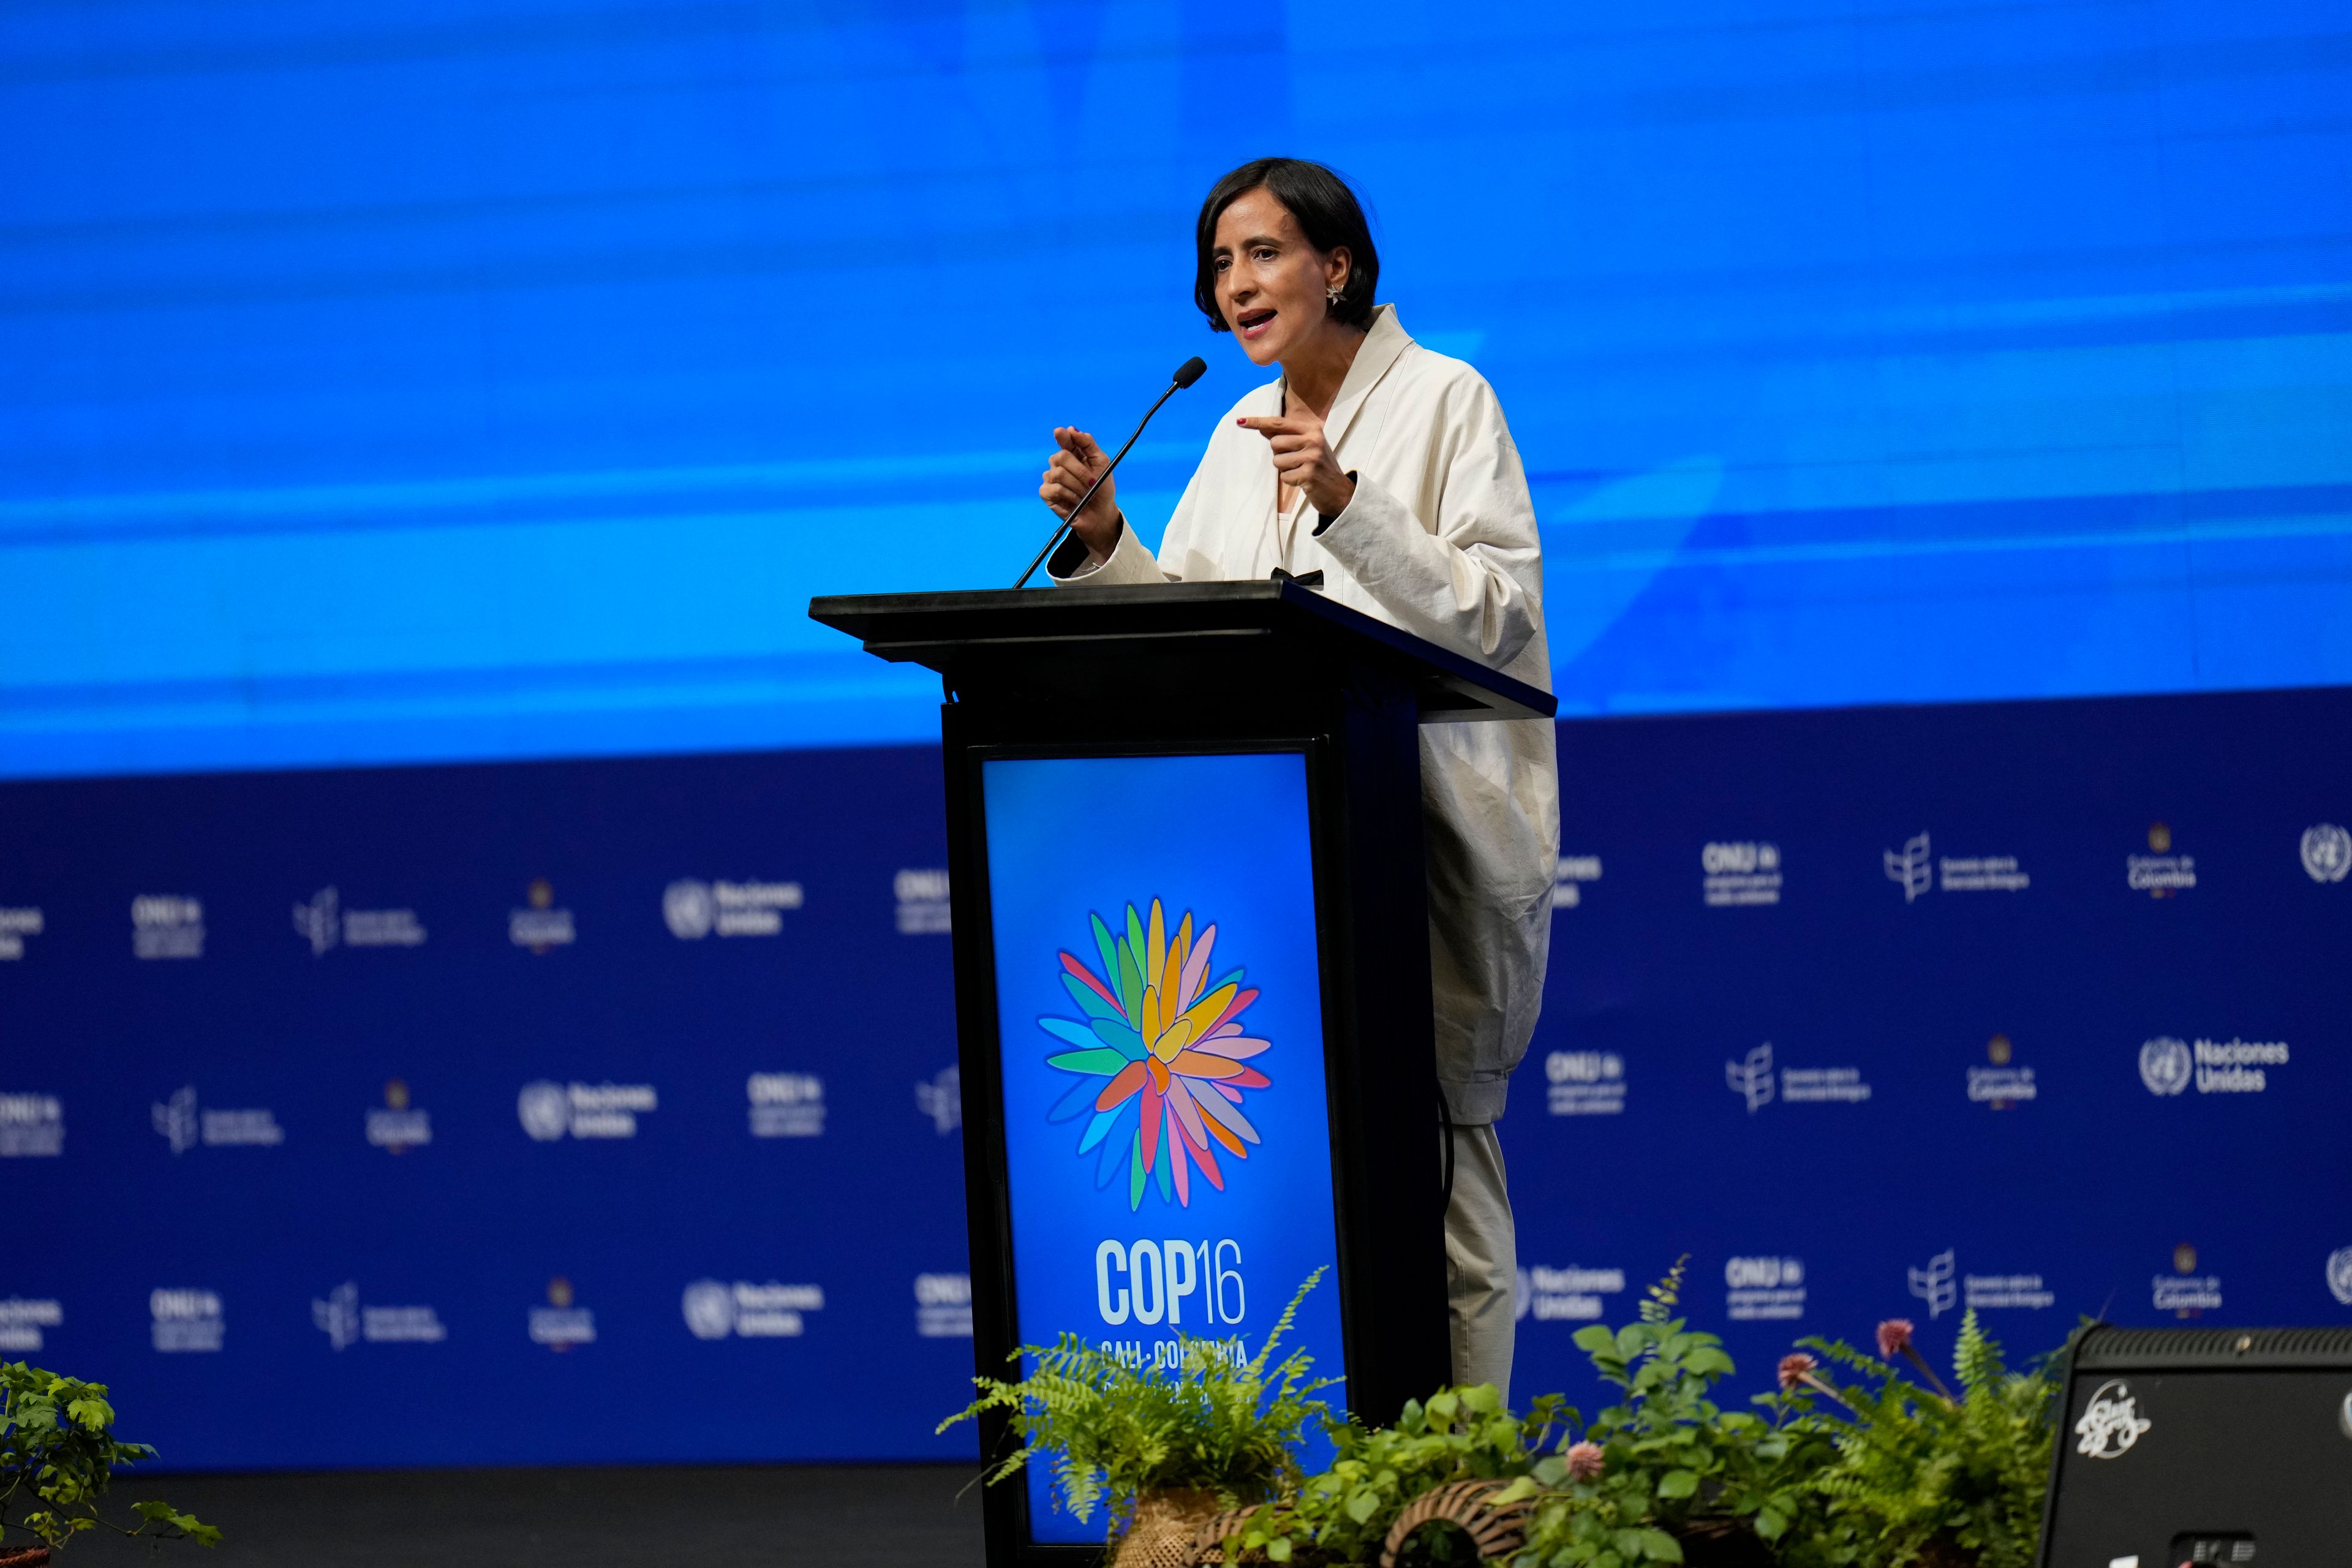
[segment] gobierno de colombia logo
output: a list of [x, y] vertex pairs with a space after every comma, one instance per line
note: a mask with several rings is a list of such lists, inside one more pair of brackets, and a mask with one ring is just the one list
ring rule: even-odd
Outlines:
[[1091, 931], [1105, 979], [1066, 950], [1058, 954], [1064, 986], [1085, 1017], [1040, 1016], [1039, 1026], [1073, 1047], [1047, 1057], [1048, 1065], [1079, 1079], [1047, 1115], [1056, 1124], [1092, 1112], [1075, 1152], [1084, 1157], [1098, 1150], [1096, 1186], [1108, 1188], [1125, 1170], [1130, 1211], [1139, 1209], [1147, 1186], [1156, 1186], [1162, 1202], [1190, 1207], [1192, 1169], [1221, 1192], [1225, 1185], [1216, 1150], [1241, 1161], [1261, 1137], [1241, 1110], [1244, 1090], [1270, 1089], [1270, 1079], [1244, 1062], [1269, 1048], [1270, 1041], [1247, 1037], [1241, 1016], [1260, 994], [1242, 986], [1244, 971], [1238, 967], [1211, 982], [1209, 965], [1218, 928], [1208, 924], [1195, 938], [1193, 915], [1186, 911], [1171, 940], [1162, 904], [1155, 898], [1144, 917], [1131, 902], [1125, 908], [1124, 931], [1116, 934], [1098, 914], [1090, 915]]

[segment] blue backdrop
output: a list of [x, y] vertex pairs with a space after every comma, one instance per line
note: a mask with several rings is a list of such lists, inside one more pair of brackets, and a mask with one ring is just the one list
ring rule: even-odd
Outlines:
[[[0, 1272], [0, 1352], [104, 1377], [131, 1428], [179, 1465], [247, 1466], [944, 1456], [970, 1452], [970, 1427], [933, 1436], [971, 1373], [937, 752], [906, 749], [0, 784], [6, 1050], [0, 1057], [0, 1178], [41, 1230]], [[1750, 1393], [1799, 1333], [1866, 1337], [1880, 1317], [1911, 1316], [1935, 1354], [1971, 1303], [2015, 1351], [2050, 1349], [2083, 1311], [2126, 1322], [2312, 1323], [2352, 1321], [2352, 1155], [2339, 1131], [2352, 1087], [2338, 976], [2352, 929], [2352, 694], [2339, 690], [1579, 721], [1560, 727], [1567, 837], [1543, 1020], [1503, 1124], [1524, 1268], [1517, 1392], [1592, 1393], [1572, 1331], [1631, 1316], [1642, 1285], [1689, 1253], [1692, 1318], [1728, 1338]], [[1190, 1208], [1151, 1195], [1084, 1240], [1244, 1236], [1249, 1348], [1296, 1280], [1265, 1276], [1267, 1234], [1209, 1227], [1197, 1177]], [[1245, 1098], [1281, 1131], [1297, 956], [1234, 927], [1215, 952], [1266, 985], [1274, 1093]], [[1041, 1300], [1041, 1335], [1093, 1305], [1065, 1291]], [[1034, 1150], [1085, 1176], [1066, 1122]], [[1041, 971], [1032, 1012], [1061, 1004]]]
[[4, 978], [0, 1178], [54, 1239], [14, 1247], [0, 1271], [0, 1352], [110, 1382], [127, 1423], [181, 1465], [282, 1466], [961, 1452], [929, 1434], [971, 1372], [951, 996], [942, 912], [944, 844], [937, 753], [891, 752], [10, 784], [0, 878], [12, 907], [40, 911]]

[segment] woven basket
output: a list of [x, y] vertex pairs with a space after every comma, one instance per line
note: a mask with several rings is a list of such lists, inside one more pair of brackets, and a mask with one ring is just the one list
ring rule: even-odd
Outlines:
[[1524, 1544], [1526, 1524], [1532, 1509], [1532, 1499], [1499, 1507], [1489, 1506], [1486, 1499], [1510, 1483], [1500, 1479], [1455, 1482], [1423, 1494], [1402, 1510], [1384, 1540], [1379, 1568], [1394, 1568], [1400, 1553], [1414, 1533], [1433, 1522], [1445, 1521], [1462, 1530], [1471, 1539], [1482, 1561], [1508, 1557]]
[[1110, 1560], [1111, 1568], [1190, 1568], [1195, 1543], [1202, 1527], [1220, 1513], [1220, 1498], [1212, 1490], [1171, 1489], [1145, 1494], [1138, 1500], [1133, 1521], [1117, 1543]]
[[[1238, 1531], [1257, 1510], [1257, 1504], [1247, 1507], [1219, 1512], [1200, 1526], [1195, 1533], [1189, 1554], [1184, 1561], [1186, 1568], [1202, 1568], [1206, 1565], [1242, 1562], [1240, 1555], [1227, 1556], [1224, 1542]], [[1253, 1561], [1263, 1561], [1262, 1554], [1253, 1554]]]
[[[1224, 1564], [1267, 1564], [1269, 1561], [1263, 1549], [1244, 1551], [1226, 1545], [1258, 1510], [1259, 1504], [1217, 1514], [1202, 1526], [1195, 1536], [1191, 1555], [1186, 1560], [1187, 1568], [1205, 1568]], [[1291, 1568], [1324, 1568], [1334, 1561], [1317, 1546], [1295, 1545], [1288, 1562]]]

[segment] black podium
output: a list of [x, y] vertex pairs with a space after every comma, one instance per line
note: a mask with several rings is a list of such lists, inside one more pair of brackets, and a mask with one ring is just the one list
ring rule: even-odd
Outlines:
[[[1284, 581], [817, 598], [811, 616], [861, 638], [869, 652], [940, 672], [976, 1364], [1002, 1376], [1013, 1348], [1073, 1331], [1142, 1364], [1164, 1364], [1181, 1333], [1255, 1350], [1308, 1271], [1328, 1269], [1302, 1309], [1295, 1341], [1316, 1352], [1318, 1375], [1344, 1375], [1347, 1407], [1375, 1424], [1448, 1380], [1449, 1361], [1417, 726], [1425, 722], [1550, 717], [1547, 694]], [[1082, 1525], [1045, 1507], [1044, 1475], [987, 1494], [991, 1563], [1076, 1562], [1101, 1541], [1101, 1516]]]

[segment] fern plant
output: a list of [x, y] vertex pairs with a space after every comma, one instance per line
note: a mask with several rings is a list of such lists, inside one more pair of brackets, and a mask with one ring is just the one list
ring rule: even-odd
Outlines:
[[131, 1505], [142, 1522], [129, 1529], [106, 1520], [99, 1508], [116, 1468], [155, 1455], [151, 1446], [116, 1440], [107, 1387], [18, 1363], [0, 1365], [0, 1552], [7, 1551], [11, 1533], [30, 1536], [51, 1549], [62, 1549], [83, 1531], [97, 1529], [157, 1540], [192, 1539], [208, 1546], [219, 1543], [220, 1531], [161, 1502], [142, 1501]]
[[2044, 1357], [2021, 1373], [2008, 1372], [1999, 1345], [1984, 1334], [1973, 1310], [1962, 1319], [1953, 1365], [1959, 1393], [1912, 1383], [1894, 1363], [1902, 1354], [1937, 1382], [1910, 1342], [1911, 1324], [1897, 1319], [1881, 1326], [1879, 1357], [1841, 1342], [1812, 1338], [1800, 1342], [1864, 1378], [1863, 1384], [1837, 1387], [1807, 1367], [1794, 1382], [1791, 1404], [1840, 1416], [1832, 1435], [1837, 1458], [1810, 1479], [1809, 1486], [1826, 1506], [1823, 1527], [1807, 1545], [1805, 1568], [1928, 1568], [1971, 1563], [1981, 1568], [2033, 1568], [2047, 1482], [2058, 1384], [2054, 1357]]
[[[1527, 1477], [1545, 1454], [1545, 1446], [1566, 1412], [1559, 1395], [1538, 1398], [1525, 1417], [1513, 1415], [1491, 1384], [1441, 1390], [1425, 1401], [1408, 1401], [1394, 1426], [1370, 1429], [1352, 1422], [1334, 1432], [1337, 1454], [1329, 1468], [1302, 1483], [1292, 1496], [1251, 1518], [1235, 1544], [1243, 1553], [1263, 1552], [1266, 1560], [1281, 1563], [1310, 1556], [1343, 1563], [1372, 1563], [1397, 1515], [1421, 1494], [1460, 1480]], [[1444, 1562], [1448, 1547], [1441, 1535], [1427, 1554]]]
[[1242, 1341], [1216, 1341], [1179, 1334], [1179, 1365], [1165, 1371], [1134, 1365], [1066, 1331], [1053, 1347], [1023, 1347], [1012, 1359], [1034, 1358], [1034, 1372], [1016, 1381], [976, 1377], [980, 1398], [940, 1424], [939, 1432], [988, 1411], [1004, 1411], [1021, 1445], [983, 1472], [988, 1484], [1002, 1483], [1036, 1458], [1052, 1464], [1056, 1502], [1084, 1522], [1107, 1499], [1112, 1535], [1131, 1521], [1137, 1499], [1150, 1492], [1181, 1489], [1215, 1491], [1230, 1505], [1263, 1501], [1295, 1488], [1301, 1473], [1298, 1454], [1309, 1430], [1332, 1425], [1330, 1407], [1316, 1395], [1337, 1379], [1309, 1380], [1313, 1358], [1302, 1349], [1272, 1362], [1303, 1300], [1325, 1271], [1317, 1269], [1292, 1298], [1255, 1357], [1241, 1359]]

